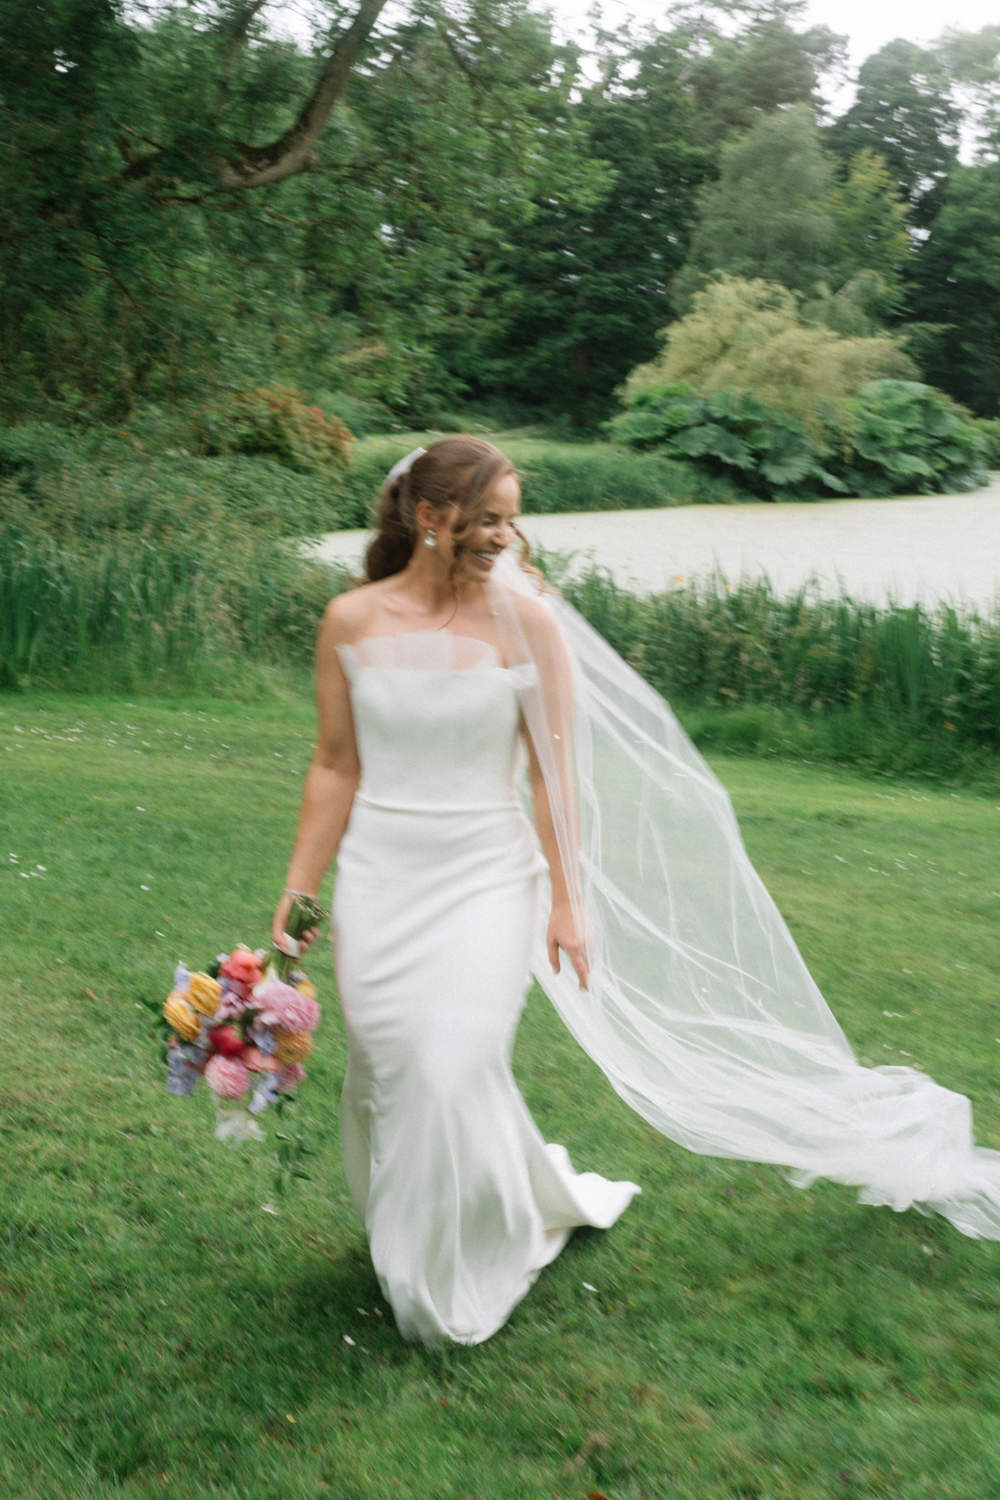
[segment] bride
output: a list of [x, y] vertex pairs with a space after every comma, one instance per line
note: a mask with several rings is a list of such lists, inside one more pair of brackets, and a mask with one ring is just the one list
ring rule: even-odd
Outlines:
[[[512, 1041], [531, 972], [621, 1096], [670, 1138], [695, 1151], [783, 1164], [801, 1186], [823, 1175], [858, 1187], [863, 1201], [943, 1212], [965, 1233], [1000, 1239], [1000, 1154], [973, 1147], [969, 1103], [911, 1068], [861, 1068], [809, 975], [784, 923], [747, 860], [726, 795], [661, 700], [529, 567], [517, 524], [521, 489], [512, 463], [481, 439], [454, 436], [408, 456], [386, 477], [366, 561], [367, 583], [329, 604], [317, 645], [318, 742], [304, 787], [298, 834], [273, 929], [279, 947], [295, 893], [313, 895], [336, 854], [333, 941], [349, 1051], [341, 1108], [341, 1145], [351, 1194], [367, 1231], [374, 1268], [403, 1336], [428, 1343], [479, 1343], [497, 1330], [576, 1225], [610, 1226], [639, 1188], [573, 1170], [564, 1148], [542, 1142], [510, 1075]], [[531, 794], [534, 831], [517, 796], [522, 768]]]

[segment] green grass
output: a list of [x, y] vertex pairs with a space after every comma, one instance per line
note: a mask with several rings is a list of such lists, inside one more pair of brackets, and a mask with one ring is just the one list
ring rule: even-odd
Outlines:
[[[770, 1169], [693, 1157], [661, 1140], [617, 1100], [536, 995], [520, 1032], [516, 1072], [544, 1134], [567, 1143], [578, 1165], [637, 1179], [645, 1191], [611, 1233], [579, 1233], [496, 1339], [477, 1349], [432, 1353], [401, 1343], [378, 1294], [339, 1166], [335, 1104], [344, 1051], [326, 949], [310, 964], [327, 1008], [297, 1121], [315, 1149], [310, 1180], [276, 1201], [265, 1148], [234, 1153], [212, 1141], [209, 1101], [166, 1096], [142, 999], [164, 995], [176, 959], [203, 960], [237, 939], [259, 940], [281, 879], [313, 727], [308, 703], [155, 702], [26, 695], [0, 699], [2, 928], [0, 1156], [0, 1494], [19, 1500], [123, 1496], [409, 1500], [641, 1500], [986, 1500], [995, 1493], [1000, 1420], [997, 1246], [965, 1240], [942, 1221], [858, 1207], [849, 1191], [824, 1184], [800, 1194]], [[859, 1053], [873, 1062], [912, 1062], [974, 1098], [979, 1141], [1000, 1147], [998, 799], [804, 765], [719, 758], [752, 854]]]

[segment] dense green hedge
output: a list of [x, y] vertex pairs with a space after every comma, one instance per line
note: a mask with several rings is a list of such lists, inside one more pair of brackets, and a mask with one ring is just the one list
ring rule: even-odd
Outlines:
[[[526, 513], [563, 513], [660, 507], [677, 504], [727, 502], [744, 497], [737, 485], [662, 454], [633, 452], [625, 447], [604, 442], [566, 443], [501, 433], [481, 434], [498, 444], [517, 466], [523, 481], [523, 507]], [[368, 523], [370, 508], [390, 467], [416, 446], [427, 446], [445, 433], [421, 432], [367, 440], [354, 446], [350, 469], [338, 479], [337, 506], [340, 514], [354, 518], [343, 524], [360, 526]]]

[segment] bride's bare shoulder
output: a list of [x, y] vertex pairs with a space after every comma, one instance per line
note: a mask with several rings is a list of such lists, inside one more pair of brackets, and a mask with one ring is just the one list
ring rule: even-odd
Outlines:
[[322, 629], [325, 636], [335, 644], [344, 645], [358, 641], [369, 631], [377, 616], [387, 580], [380, 580], [347, 590], [332, 599], [325, 609]]
[[561, 638], [561, 633], [554, 613], [543, 594], [511, 593], [520, 626], [528, 638], [541, 642]]

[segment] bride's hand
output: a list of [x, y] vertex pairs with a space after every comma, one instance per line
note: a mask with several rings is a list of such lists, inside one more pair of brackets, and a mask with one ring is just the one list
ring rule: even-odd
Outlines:
[[319, 927], [306, 928], [298, 940], [293, 939], [287, 931], [287, 922], [294, 899], [292, 892], [284, 891], [275, 909], [272, 924], [272, 941], [279, 951], [302, 957], [319, 933]]
[[548, 927], [547, 940], [548, 957], [554, 973], [560, 973], [560, 949], [568, 957], [576, 973], [580, 986], [584, 990], [588, 990], [589, 965], [585, 946], [578, 932], [571, 909], [567, 907], [553, 907]]

